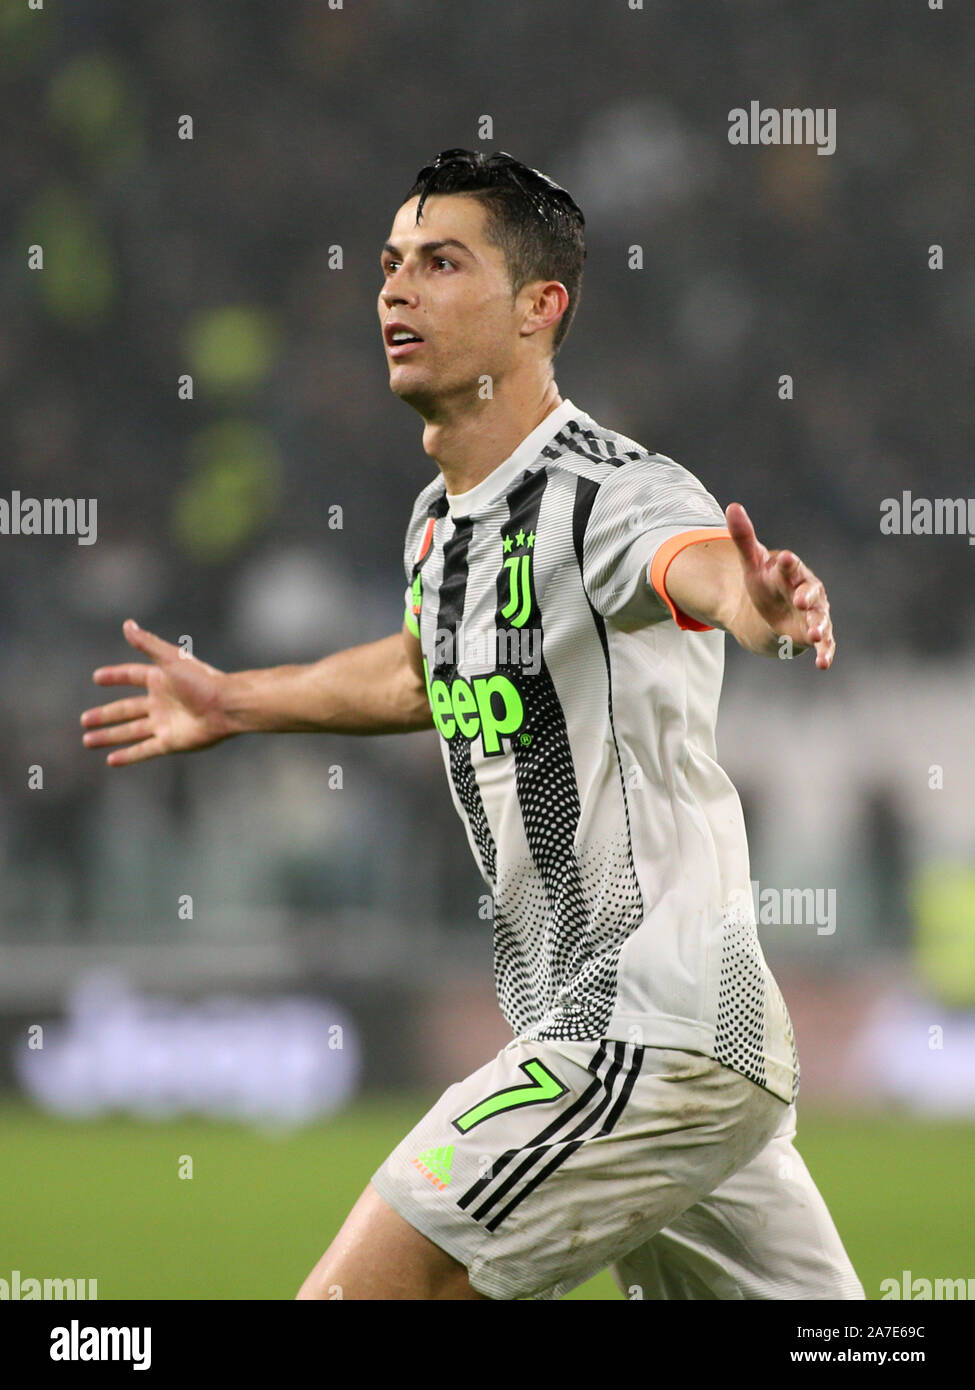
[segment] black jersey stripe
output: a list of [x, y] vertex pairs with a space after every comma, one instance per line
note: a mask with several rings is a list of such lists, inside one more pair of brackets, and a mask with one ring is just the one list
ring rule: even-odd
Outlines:
[[[443, 574], [440, 585], [437, 624], [438, 639], [433, 650], [443, 652], [445, 658], [434, 666], [433, 677], [451, 682], [457, 671], [458, 649], [458, 632], [462, 622], [468, 579], [468, 553], [473, 532], [473, 519], [461, 518], [455, 523], [453, 533], [443, 548]], [[466, 814], [484, 871], [492, 885], [496, 882], [497, 851], [471, 760], [471, 745], [466, 739], [455, 737], [449, 741], [450, 774], [458, 799]]]
[[541, 1131], [520, 1148], [507, 1150], [492, 1163], [490, 1173], [476, 1181], [458, 1200], [458, 1206], [465, 1209], [503, 1172], [514, 1159], [535, 1147], [544, 1144], [588, 1105], [603, 1084], [598, 1074], [606, 1058], [605, 1042], [600, 1045], [588, 1068], [594, 1074], [594, 1078], [582, 1093], [563, 1111], [545, 1125]]
[[585, 578], [583, 564], [585, 534], [598, 493], [600, 484], [585, 477], [579, 477], [577, 481], [573, 509], [572, 532], [573, 546], [579, 569], [580, 578], [589, 608], [596, 626], [597, 632], [608, 668], [609, 656], [605, 622], [591, 602], [585, 589]]
[[[625, 877], [621, 875], [619, 915], [620, 939], [615, 955], [618, 962], [619, 950], [633, 931], [642, 923], [644, 916], [643, 894], [636, 872], [625, 774], [620, 753], [614, 718], [612, 672], [606, 623], [585, 594], [598, 636], [606, 667], [607, 687], [607, 710], [617, 767], [627, 835], [627, 857]], [[579, 570], [580, 582], [585, 593], [583, 564], [585, 531], [601, 484], [580, 476], [576, 481], [576, 489], [573, 507], [572, 530], [573, 545]], [[549, 1036], [549, 1030], [539, 1030], [538, 1037], [543, 1039]]]
[[[575, 849], [581, 806], [565, 714], [544, 656], [544, 619], [534, 585], [534, 545], [544, 543], [544, 537], [535, 538], [544, 493], [550, 481], [546, 467], [527, 476], [507, 496], [509, 520], [502, 534], [511, 539], [511, 549], [503, 552], [516, 566], [513, 572], [503, 565], [498, 576], [495, 622], [499, 633], [509, 624], [502, 608], [509, 606], [515, 574], [519, 573], [519, 598], [524, 601], [524, 584], [528, 584], [529, 612], [519, 631], [532, 642], [539, 667], [534, 675], [522, 669], [512, 642], [498, 666], [518, 688], [525, 709], [518, 736], [512, 739], [516, 792], [527, 844], [544, 891], [543, 928], [550, 942], [546, 996], [534, 1002], [541, 1012], [514, 1019], [515, 1032], [537, 1024], [555, 1003], [559, 989], [577, 977], [591, 953], [590, 915]], [[590, 1039], [601, 1035], [609, 1021], [611, 1000], [597, 1012], [589, 1007], [576, 1032], [561, 1030], [559, 1035]], [[520, 960], [519, 942], [503, 928], [496, 932], [496, 953], [502, 978]]]
[[483, 1221], [526, 1175], [553, 1150], [577, 1139], [593, 1127], [612, 1103], [615, 1085], [622, 1068], [624, 1043], [612, 1042], [612, 1056], [606, 1055], [602, 1076], [596, 1076], [596, 1086], [590, 1085], [584, 1093], [589, 1104], [598, 1094], [598, 1101], [569, 1133], [557, 1139], [552, 1136], [544, 1142], [540, 1140], [520, 1151], [521, 1160], [477, 1209], [471, 1213], [475, 1220]]
[[453, 532], [443, 547], [443, 572], [439, 592], [439, 605], [437, 627], [438, 634], [450, 634], [450, 642], [441, 643], [446, 649], [449, 658], [436, 668], [438, 675], [450, 675], [456, 668], [456, 636], [462, 620], [468, 577], [468, 552], [473, 530], [473, 520], [468, 517], [455, 521]]
[[633, 1057], [619, 1094], [606, 1120], [594, 1136], [590, 1134], [576, 1138], [565, 1144], [556, 1146], [558, 1150], [549, 1161], [511, 1200], [508, 1204], [487, 1223], [486, 1229], [493, 1232], [525, 1198], [533, 1192], [578, 1150], [583, 1144], [592, 1139], [604, 1136], [612, 1132], [628, 1101], [642, 1066], [644, 1051], [642, 1047], [635, 1047]]

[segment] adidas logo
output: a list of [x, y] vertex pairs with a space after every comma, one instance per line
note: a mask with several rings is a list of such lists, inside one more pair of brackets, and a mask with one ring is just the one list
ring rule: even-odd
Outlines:
[[451, 1179], [451, 1168], [454, 1150], [452, 1146], [436, 1148], [431, 1148], [421, 1155], [413, 1159], [413, 1163], [430, 1182], [439, 1190], [445, 1190]]

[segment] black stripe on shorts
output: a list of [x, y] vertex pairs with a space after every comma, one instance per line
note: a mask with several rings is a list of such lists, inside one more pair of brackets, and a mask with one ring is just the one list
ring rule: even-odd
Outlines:
[[[518, 1205], [565, 1162], [589, 1139], [609, 1134], [615, 1126], [626, 1105], [641, 1069], [643, 1058], [643, 1047], [633, 1047], [633, 1057], [618, 1096], [607, 1118], [595, 1135], [583, 1132], [590, 1129], [593, 1123], [612, 1100], [612, 1082], [606, 1097], [566, 1141], [547, 1147], [556, 1149], [554, 1155], [512, 1199], [504, 1208], [487, 1222], [486, 1228], [493, 1232]], [[626, 1050], [631, 1044], [614, 1043], [616, 1054], [614, 1072], [623, 1067]], [[538, 1156], [542, 1155], [547, 1149], [539, 1149]]]
[[[587, 1138], [596, 1137], [589, 1133], [608, 1109], [609, 1114], [596, 1135], [610, 1133], [621, 1115], [642, 1065], [643, 1049], [635, 1047], [628, 1066], [627, 1054], [633, 1045], [616, 1042], [609, 1043], [613, 1050], [611, 1060], [604, 1041], [589, 1067], [598, 1073], [583, 1093], [568, 1107], [522, 1148], [506, 1151], [493, 1165], [491, 1173], [474, 1184], [460, 1199], [458, 1205], [466, 1210], [514, 1160], [521, 1159], [507, 1176], [471, 1215], [480, 1222], [495, 1211], [486, 1228], [493, 1231], [517, 1204], [560, 1166]], [[502, 1210], [497, 1211], [498, 1205], [527, 1174], [554, 1149], [555, 1155], [511, 1200]], [[554, 1142], [549, 1142], [588, 1107], [601, 1091], [598, 1103], [583, 1116], [575, 1127]], [[621, 1087], [614, 1100], [618, 1080], [625, 1068], [626, 1073]]]
[[[536, 1146], [543, 1144], [586, 1107], [603, 1084], [597, 1074], [587, 1088], [576, 1100], [550, 1122], [526, 1145], [518, 1149], [509, 1149], [493, 1163], [490, 1174], [479, 1179], [459, 1198], [458, 1205], [465, 1210], [495, 1179], [508, 1165], [511, 1161]], [[589, 1070], [598, 1073], [606, 1057], [606, 1045], [602, 1043], [589, 1066]]]

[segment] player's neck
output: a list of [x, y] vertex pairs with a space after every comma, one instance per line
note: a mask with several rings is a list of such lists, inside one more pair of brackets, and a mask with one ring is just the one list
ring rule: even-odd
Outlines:
[[521, 392], [499, 390], [493, 399], [476, 400], [473, 410], [467, 403], [426, 422], [423, 434], [423, 447], [439, 466], [445, 480], [447, 492], [452, 495], [464, 493], [475, 487], [510, 456], [524, 439], [562, 402], [555, 381], [551, 378], [534, 389]]

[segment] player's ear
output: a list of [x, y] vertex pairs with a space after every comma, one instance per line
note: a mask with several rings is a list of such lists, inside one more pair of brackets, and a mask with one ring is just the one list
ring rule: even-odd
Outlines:
[[525, 286], [522, 292], [527, 298], [521, 331], [522, 336], [528, 336], [556, 326], [569, 306], [569, 295], [564, 285], [557, 281], [538, 281]]

